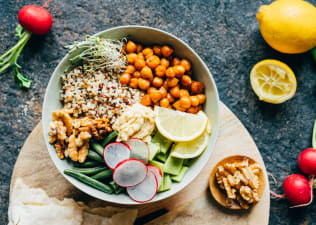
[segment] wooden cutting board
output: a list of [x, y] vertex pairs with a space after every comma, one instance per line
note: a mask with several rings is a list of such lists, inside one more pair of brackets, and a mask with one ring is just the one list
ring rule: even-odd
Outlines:
[[[138, 207], [138, 217], [136, 224], [179, 224], [183, 225], [188, 224], [242, 224], [246, 224], [267, 225], [269, 220], [270, 201], [269, 190], [269, 184], [263, 160], [253, 140], [245, 128], [236, 116], [222, 103], [220, 103], [221, 115], [220, 133], [213, 153], [207, 165], [195, 180], [187, 187], [177, 194], [169, 198], [159, 202], [146, 204]], [[208, 187], [208, 181], [210, 173], [215, 164], [223, 158], [228, 156], [237, 154], [242, 155], [246, 155], [256, 160], [264, 170], [266, 177], [266, 186], [265, 191], [259, 203], [250, 210], [246, 212], [235, 212], [222, 208], [215, 202], [210, 194]], [[16, 179], [20, 178], [30, 187], [42, 188], [51, 197], [55, 197], [61, 200], [65, 197], [81, 201], [92, 207], [103, 207], [110, 204], [91, 197], [83, 193], [70, 184], [58, 171], [50, 158], [44, 142], [41, 123], [39, 123], [27, 139], [20, 153], [14, 168], [11, 183], [11, 190]]]

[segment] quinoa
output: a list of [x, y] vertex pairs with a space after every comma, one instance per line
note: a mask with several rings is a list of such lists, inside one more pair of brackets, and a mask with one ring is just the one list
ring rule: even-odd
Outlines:
[[78, 66], [67, 74], [62, 75], [61, 80], [62, 88], [60, 92], [60, 99], [65, 108], [72, 110], [72, 116], [76, 118], [83, 116], [91, 116], [94, 118], [108, 118], [111, 125], [113, 125], [115, 121], [123, 112], [127, 106], [140, 102], [144, 93], [138, 90], [127, 86], [121, 85], [119, 78], [119, 73], [112, 71], [99, 70], [89, 73], [84, 72], [83, 66]]

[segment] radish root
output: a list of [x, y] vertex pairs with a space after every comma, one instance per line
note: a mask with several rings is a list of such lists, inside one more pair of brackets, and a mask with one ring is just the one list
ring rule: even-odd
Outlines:
[[311, 204], [313, 200], [313, 187], [314, 179], [314, 175], [312, 175], [310, 180], [311, 194], [311, 198], [309, 202], [304, 204], [297, 205], [289, 207], [290, 208], [292, 208], [305, 207]]

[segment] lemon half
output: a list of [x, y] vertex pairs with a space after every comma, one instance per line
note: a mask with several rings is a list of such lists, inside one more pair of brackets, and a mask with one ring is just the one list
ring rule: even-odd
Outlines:
[[254, 91], [259, 98], [261, 100], [269, 103], [278, 104], [282, 103], [290, 99], [295, 95], [297, 84], [295, 75], [291, 68], [284, 63], [277, 60], [270, 59], [261, 61], [254, 66], [251, 71], [250, 76], [251, 85]]
[[155, 120], [156, 126], [160, 133], [168, 139], [177, 142], [186, 142], [191, 141], [201, 136], [207, 128], [208, 123], [208, 119], [206, 115], [201, 111], [197, 114], [193, 114], [165, 108], [156, 106], [154, 110], [155, 114]]

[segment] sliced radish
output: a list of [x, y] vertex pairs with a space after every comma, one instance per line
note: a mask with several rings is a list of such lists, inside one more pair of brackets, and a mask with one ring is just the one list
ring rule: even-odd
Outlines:
[[126, 159], [129, 159], [130, 157], [131, 151], [128, 145], [124, 144], [125, 143], [113, 142], [115, 143], [111, 143], [106, 146], [103, 151], [103, 157], [106, 164], [109, 168], [113, 169], [121, 162]]
[[163, 176], [161, 170], [157, 167], [153, 165], [149, 165], [147, 166], [149, 171], [153, 172], [157, 179], [158, 184], [158, 188], [159, 188], [162, 182]]
[[126, 159], [118, 164], [115, 168], [113, 174], [113, 178], [114, 182], [120, 186], [125, 187], [135, 186], [136, 185], [140, 183], [146, 178], [147, 172], [148, 170], [146, 164], [141, 161], [137, 159]]
[[128, 146], [129, 146], [131, 150], [131, 154], [130, 158], [133, 158], [138, 159], [142, 161], [146, 164], [148, 163], [149, 157], [149, 149], [146, 143], [143, 141], [139, 139], [135, 138], [132, 138], [125, 142]]
[[137, 185], [130, 187], [127, 188], [127, 192], [130, 197], [130, 198], [139, 203], [142, 203], [147, 202], [153, 199], [157, 192], [158, 188], [158, 184], [157, 179], [155, 175], [152, 171], [149, 170], [146, 177], [144, 181]]

